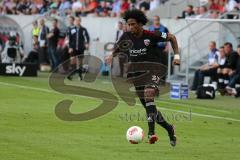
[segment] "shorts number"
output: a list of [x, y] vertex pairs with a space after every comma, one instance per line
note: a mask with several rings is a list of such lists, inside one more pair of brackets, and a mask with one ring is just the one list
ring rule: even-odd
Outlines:
[[160, 79], [158, 76], [154, 75], [152, 75], [152, 81], [155, 81], [153, 82], [158, 83]]

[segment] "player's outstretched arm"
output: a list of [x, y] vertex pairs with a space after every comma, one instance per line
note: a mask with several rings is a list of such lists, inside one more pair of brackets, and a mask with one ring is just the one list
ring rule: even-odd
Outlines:
[[114, 49], [111, 54], [106, 57], [105, 56], [105, 60], [109, 66], [110, 65], [112, 64], [113, 57], [117, 56], [119, 53], [119, 47], [116, 45]]
[[168, 42], [169, 40], [171, 44], [174, 51], [174, 57], [173, 64], [176, 65], [180, 65], [180, 58], [178, 44], [175, 36], [171, 34], [168, 34], [167, 38]]

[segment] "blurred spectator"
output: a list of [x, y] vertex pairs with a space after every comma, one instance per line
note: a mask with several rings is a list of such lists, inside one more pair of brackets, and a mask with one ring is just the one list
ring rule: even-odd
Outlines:
[[54, 2], [50, 7], [50, 13], [49, 11], [50, 16], [58, 16], [58, 9], [56, 4]]
[[192, 5], [188, 5], [184, 11], [182, 12], [182, 16], [178, 16], [177, 19], [183, 19], [187, 17], [193, 16], [194, 15], [193, 6]]
[[224, 48], [224, 46], [222, 46], [219, 48], [218, 57], [218, 61], [219, 67], [217, 72], [219, 73], [219, 69], [220, 71], [223, 67], [224, 69], [225, 61], [226, 63], [226, 58]]
[[226, 0], [209, 0], [209, 10], [215, 11], [219, 11], [220, 13], [224, 13], [225, 12], [225, 8]]
[[217, 69], [219, 65], [218, 62], [218, 56], [219, 54], [217, 49], [216, 48], [216, 42], [212, 41], [209, 44], [209, 49], [210, 53], [208, 55], [208, 63], [201, 66], [200, 69], [195, 72], [195, 74], [193, 82], [191, 89], [193, 90], [197, 90], [198, 87], [202, 85], [204, 81], [204, 77], [206, 76], [210, 76], [212, 81], [217, 82]]
[[161, 3], [160, 4], [160, 0], [151, 0], [150, 5], [150, 9], [151, 11], [159, 7]]
[[23, 63], [34, 63], [39, 65], [39, 51], [40, 53], [39, 48], [39, 44], [37, 40], [38, 37], [35, 35], [33, 38], [34, 40], [33, 44], [33, 48], [29, 53], [25, 59], [24, 57]]
[[61, 12], [66, 12], [64, 11], [68, 9], [71, 8], [71, 4], [69, 0], [61, 0], [61, 2], [59, 8], [60, 13]]
[[233, 11], [238, 12], [240, 11], [239, 7], [237, 6], [235, 6], [233, 10]]
[[238, 7], [240, 10], [240, 0], [238, 0], [236, 7]]
[[60, 0], [56, 0], [54, 1], [50, 1], [49, 7], [51, 8], [55, 8], [58, 9], [60, 5]]
[[99, 6], [97, 7], [96, 11], [96, 15], [101, 17], [105, 17], [110, 15], [112, 9], [109, 2], [103, 1], [101, 1]]
[[47, 34], [49, 33], [49, 29], [45, 24], [45, 23], [44, 19], [41, 19], [40, 22], [40, 31], [38, 39], [39, 38], [38, 42], [39, 41], [40, 50], [39, 59], [40, 65], [43, 64], [49, 64], [49, 60], [47, 52], [48, 48]]
[[82, 15], [86, 15], [90, 13], [95, 13], [95, 9], [96, 10], [98, 6], [98, 2], [95, 0], [90, 0], [89, 4], [88, 2], [86, 6], [87, 7], [85, 7], [81, 10], [82, 14]]
[[40, 27], [39, 29], [38, 23], [39, 22], [35, 21], [31, 24], [33, 25], [32, 33], [32, 37], [37, 36], [38, 38], [40, 31]]
[[194, 10], [194, 15], [198, 16], [199, 14], [200, 16], [200, 7], [194, 7], [193, 12]]
[[150, 0], [143, 0], [142, 4], [141, 2], [139, 8], [139, 9], [143, 11], [147, 11], [150, 10]]
[[226, 42], [224, 45], [224, 50], [226, 58], [226, 62], [225, 63], [224, 68], [221, 69], [218, 73], [219, 90], [222, 95], [226, 94], [225, 93], [225, 88], [229, 83], [229, 76], [231, 76], [233, 72], [236, 68], [237, 61], [238, 57], [237, 53], [233, 50], [232, 44], [230, 42]]
[[236, 68], [233, 72], [230, 78], [230, 82], [227, 86], [226, 89], [229, 94], [236, 96], [240, 96], [240, 95], [235, 88], [236, 84], [240, 82], [240, 45], [238, 45], [237, 50], [238, 55], [237, 60]]
[[18, 14], [26, 14], [27, 7], [26, 0], [22, 0], [16, 3], [16, 9]]
[[81, 3], [80, 0], [74, 0], [73, 4], [72, 5], [72, 10], [75, 14], [76, 12], [76, 16], [77, 15], [81, 14], [81, 10], [83, 7], [82, 1]]
[[[33, 1], [33, 2], [35, 6], [39, 9], [42, 7], [43, 3], [44, 0], [33, 0]], [[31, 2], [32, 0], [30, 0]]]
[[52, 70], [56, 69], [56, 68], [59, 64], [60, 60], [60, 56], [56, 54], [58, 53], [56, 51], [57, 47], [60, 33], [60, 31], [58, 27], [58, 20], [56, 19], [54, 19], [52, 23], [53, 28], [52, 29], [48, 35], [47, 36], [49, 44], [48, 45], [48, 53], [51, 65]]
[[118, 41], [119, 39], [125, 31], [124, 29], [124, 25], [122, 21], [119, 21], [117, 25], [117, 29], [115, 41]]
[[[120, 73], [120, 77], [123, 77], [124, 73], [124, 65], [127, 61], [127, 56], [124, 54], [119, 54], [118, 58], [119, 60]], [[118, 28], [116, 34], [116, 39], [114, 40], [118, 41], [124, 32], [126, 32], [126, 29], [122, 21], [119, 21], [117, 26]]]
[[131, 4], [127, 1], [129, 0], [121, 0], [120, 14], [124, 14], [125, 11], [129, 9], [130, 5]]
[[2, 37], [0, 32], [0, 53], [4, 47], [4, 43]]
[[14, 0], [4, 0], [3, 2], [3, 6], [4, 6], [9, 9], [13, 8], [15, 5], [13, 1]]
[[32, 41], [33, 46], [37, 44], [37, 45], [39, 49], [39, 46], [38, 35], [34, 35], [33, 38], [33, 43]]
[[113, 7], [111, 16], [116, 17], [114, 16], [119, 16], [121, 9], [121, 0], [117, 0], [113, 3]]
[[104, 63], [101, 64], [101, 67], [100, 72], [102, 76], [109, 76], [110, 71], [110, 67], [111, 68], [107, 59], [104, 59]]
[[201, 6], [199, 12], [200, 14], [194, 17], [197, 18], [205, 18], [209, 17], [209, 14], [206, 6]]
[[234, 0], [227, 0], [225, 7], [226, 11], [228, 12], [232, 11], [237, 4], [238, 3]]
[[23, 61], [21, 60], [24, 55], [23, 49], [22, 48], [17, 41], [17, 36], [16, 32], [11, 31], [9, 36], [4, 48], [2, 52], [1, 53], [1, 59], [2, 63], [20, 63]]
[[39, 11], [40, 14], [43, 14], [48, 11], [48, 1], [47, 0], [43, 0], [42, 3], [42, 5]]
[[5, 14], [4, 9], [1, 5], [0, 8], [0, 16]]
[[220, 13], [224, 13], [225, 11], [225, 5], [226, 1], [225, 3], [226, 0], [219, 0], [219, 9]]
[[65, 38], [60, 38], [58, 42], [57, 49], [56, 48], [56, 53], [59, 57], [60, 62], [58, 63], [63, 64], [59, 66], [59, 72], [63, 74], [67, 73], [67, 72], [69, 69], [69, 63], [64, 62], [68, 60], [69, 60], [70, 56], [68, 52], [67, 42], [66, 44]]
[[240, 12], [238, 7], [236, 5], [233, 10], [230, 12], [228, 12], [228, 14], [226, 16], [227, 19], [239, 19], [240, 15]]
[[219, 10], [219, 0], [210, 0], [208, 1], [209, 5], [209, 10]]
[[219, 18], [220, 14], [219, 11], [213, 10], [215, 11], [211, 11], [209, 17], [207, 18], [215, 19]]
[[128, 0], [129, 6], [129, 10], [137, 9], [136, 0]]
[[225, 67], [233, 70], [234, 70], [234, 69], [236, 66], [237, 52], [233, 50], [233, 47], [231, 43], [227, 42], [224, 44], [224, 49], [227, 59], [228, 63], [227, 61], [227, 67]]
[[7, 41], [8, 40], [8, 36], [7, 33], [3, 32], [4, 33], [0, 33], [0, 38], [3, 43], [3, 47], [4, 45]]
[[39, 9], [38, 8], [34, 6], [35, 7], [30, 8], [32, 9], [28, 11], [30, 12], [26, 13], [30, 15], [38, 14], [39, 13]]

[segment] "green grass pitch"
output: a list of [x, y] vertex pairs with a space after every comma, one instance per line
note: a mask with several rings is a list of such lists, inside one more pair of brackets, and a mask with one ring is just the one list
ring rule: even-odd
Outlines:
[[[0, 159], [3, 160], [129, 160], [144, 160], [148, 159], [171, 160], [237, 160], [240, 156], [240, 99], [236, 99], [232, 97], [223, 97], [219, 96], [214, 100], [196, 100], [192, 94], [190, 100], [170, 100], [168, 94], [161, 96], [157, 99], [157, 104], [168, 120], [176, 126], [178, 141], [177, 147], [173, 148], [170, 146], [166, 132], [161, 128], [156, 125], [156, 132], [159, 137], [159, 141], [154, 145], [150, 145], [144, 142], [137, 145], [132, 145], [127, 142], [125, 136], [127, 129], [134, 125], [142, 127], [147, 133], [147, 123], [135, 115], [144, 116], [144, 109], [139, 104], [131, 108], [121, 100], [119, 100], [119, 105], [111, 112], [99, 118], [83, 122], [71, 122], [63, 121], [57, 118], [54, 112], [55, 106], [59, 101], [66, 99], [72, 99], [74, 102], [70, 110], [74, 113], [84, 112], [96, 107], [101, 101], [97, 99], [90, 99], [85, 97], [61, 94], [54, 91], [48, 86], [48, 74], [42, 73], [36, 78], [0, 77]], [[81, 82], [75, 80], [72, 82], [66, 81], [67, 83], [75, 85], [82, 85], [107, 91], [116, 94], [109, 79], [100, 79], [93, 83]]]

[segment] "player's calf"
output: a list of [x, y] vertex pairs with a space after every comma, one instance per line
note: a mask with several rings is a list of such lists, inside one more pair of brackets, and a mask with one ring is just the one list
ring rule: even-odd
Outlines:
[[171, 146], [175, 147], [177, 142], [177, 138], [175, 132], [175, 128], [172, 124], [172, 127], [169, 133], [167, 134], [169, 134], [170, 144]]

